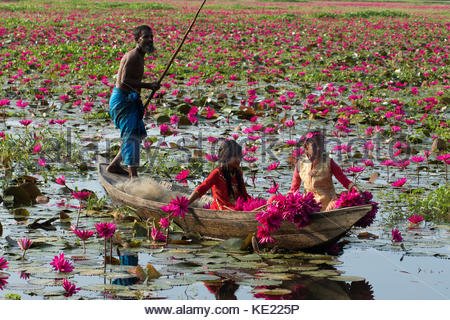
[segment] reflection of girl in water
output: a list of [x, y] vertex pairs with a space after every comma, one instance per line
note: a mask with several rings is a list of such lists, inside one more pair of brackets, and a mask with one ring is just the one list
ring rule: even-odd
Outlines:
[[240, 287], [233, 280], [227, 279], [226, 280], [216, 281], [204, 281], [204, 284], [210, 293], [214, 294], [216, 300], [237, 300], [237, 297], [235, 295], [236, 290]]

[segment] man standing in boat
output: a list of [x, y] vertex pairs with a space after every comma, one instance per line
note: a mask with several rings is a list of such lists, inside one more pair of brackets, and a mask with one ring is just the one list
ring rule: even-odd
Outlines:
[[[136, 47], [128, 52], [122, 57], [117, 75], [117, 79], [109, 103], [110, 109], [109, 113], [116, 127], [120, 129], [120, 133], [122, 141], [121, 147], [118, 153], [107, 168], [108, 172], [119, 174], [129, 175], [129, 177], [136, 177], [140, 159], [140, 144], [142, 139], [146, 137], [146, 129], [143, 121], [144, 109], [140, 94], [142, 88], [157, 91], [161, 85], [157, 82], [150, 83], [142, 82], [144, 73], [144, 58], [147, 53], [152, 53], [155, 49], [153, 45], [153, 33], [151, 28], [146, 25], [142, 25], [135, 28], [133, 31], [134, 38], [136, 42]], [[121, 161], [127, 167], [126, 171], [121, 165]]]

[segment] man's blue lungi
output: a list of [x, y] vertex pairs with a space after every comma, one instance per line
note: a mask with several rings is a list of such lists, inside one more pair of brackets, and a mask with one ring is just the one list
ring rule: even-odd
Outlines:
[[112, 93], [109, 104], [110, 108], [109, 113], [115, 125], [120, 131], [122, 141], [121, 152], [123, 163], [128, 166], [139, 166], [140, 156], [140, 144], [143, 138], [147, 136], [146, 130], [143, 120], [143, 104], [139, 96], [135, 94], [134, 98], [130, 93], [115, 87]]

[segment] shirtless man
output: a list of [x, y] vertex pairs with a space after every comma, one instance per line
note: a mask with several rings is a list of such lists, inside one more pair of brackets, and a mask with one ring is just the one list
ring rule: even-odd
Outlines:
[[[146, 53], [150, 53], [154, 51], [152, 29], [148, 26], [142, 25], [137, 27], [132, 31], [136, 42], [136, 47], [125, 54], [121, 60], [114, 89], [109, 102], [110, 108], [110, 115], [116, 126], [121, 132], [122, 145], [116, 156], [107, 168], [107, 172], [129, 175], [130, 178], [137, 176], [137, 169], [139, 165], [140, 157], [140, 143], [146, 136], [145, 126], [143, 121], [144, 109], [140, 94], [142, 88], [149, 89], [154, 91], [158, 90], [160, 86], [157, 82], [149, 83], [142, 82], [144, 73], [144, 58]], [[121, 165], [121, 161], [127, 166], [127, 171]]]

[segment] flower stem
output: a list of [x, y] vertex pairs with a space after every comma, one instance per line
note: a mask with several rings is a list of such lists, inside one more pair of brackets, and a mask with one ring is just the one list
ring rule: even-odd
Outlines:
[[77, 216], [76, 224], [76, 228], [78, 228], [79, 221], [81, 210], [81, 201], [79, 201], [79, 206]]
[[106, 275], [106, 250], [107, 252], [106, 247], [106, 241], [107, 241], [105, 237], [104, 240], [104, 272]]

